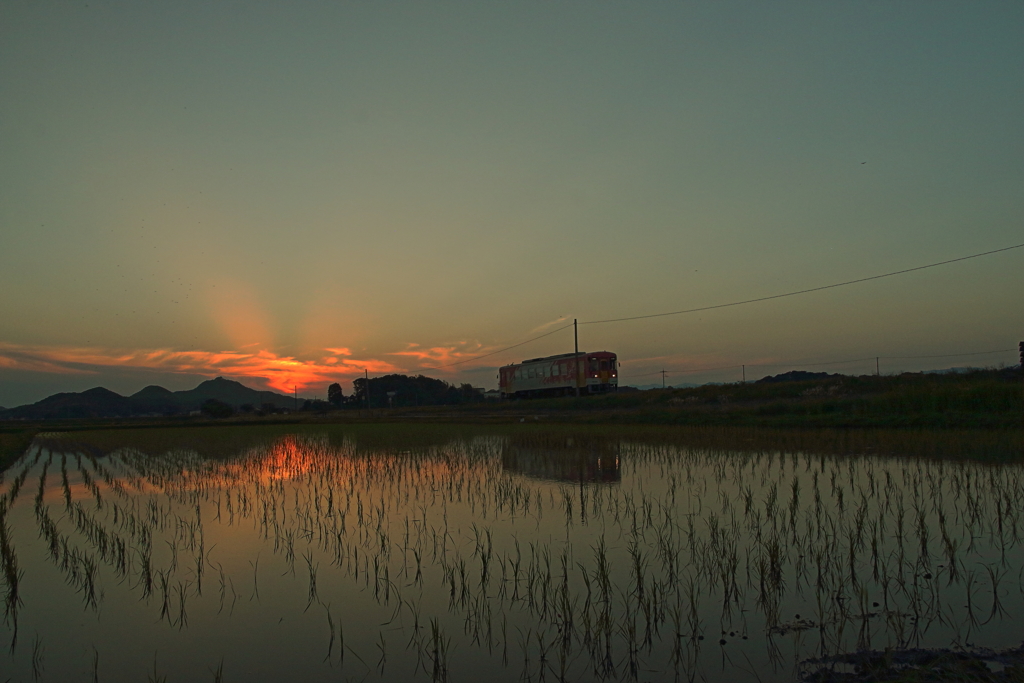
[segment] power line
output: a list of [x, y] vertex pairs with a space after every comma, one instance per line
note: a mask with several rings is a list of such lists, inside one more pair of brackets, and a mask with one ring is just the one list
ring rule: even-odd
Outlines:
[[442, 365], [437, 367], [449, 367], [461, 364], [499, 354], [548, 336], [573, 326], [573, 324], [569, 324], [533, 338], [526, 340], [508, 347], [484, 354], [474, 356], [455, 362]]
[[1017, 349], [1010, 348], [1012, 349], [1003, 349], [990, 351], [952, 354], [932, 355], [904, 356], [900, 356], [880, 357], [887, 359], [916, 359], [939, 358], [956, 357], [965, 356], [982, 355], [1007, 352], [1016, 351]]
[[794, 365], [815, 366], [831, 365], [846, 364], [874, 360], [877, 358], [889, 358], [880, 356], [876, 357], [869, 357], [845, 360], [841, 361], [836, 361], [809, 363], [800, 362], [778, 363], [759, 363], [747, 364], [748, 367], [782, 367]]
[[[874, 356], [847, 360], [809, 363], [801, 361], [774, 363], [747, 363], [745, 367], [772, 367], [803, 366], [808, 367], [845, 364], [870, 361], [879, 359], [889, 360], [945, 358], [985, 355], [1000, 353], [1014, 352], [1019, 349], [1010, 348], [987, 351], [946, 354], [901, 356]], [[737, 365], [675, 370], [660, 370], [655, 372], [627, 375], [631, 378], [659, 375], [664, 372], [668, 374], [690, 374], [733, 369], [744, 367], [737, 363]]]
[[788, 297], [890, 277], [981, 257], [1024, 247], [1024, 243], [1003, 248], [925, 265], [857, 279], [802, 290], [728, 303], [683, 310], [611, 319], [579, 322], [580, 325], [588, 325], [628, 321], [685, 314], [724, 308]]
[[[1024, 243], [1021, 244], [902, 270], [796, 291], [734, 302], [684, 310], [612, 319], [579, 322], [578, 325], [590, 325], [637, 320], [699, 312], [783, 298], [845, 286], [894, 276], [981, 257], [1024, 247]], [[525, 345], [569, 328], [572, 323], [538, 336], [489, 353], [469, 357], [452, 363], [442, 364], [436, 368], [451, 367], [496, 355], [515, 348]]]
[[[728, 366], [722, 366], [711, 368], [702, 368], [678, 370], [664, 370], [668, 374], [684, 374], [704, 372], [710, 372], [720, 370], [735, 369], [743, 367], [739, 364]], [[643, 377], [663, 374], [661, 370], [649, 373], [627, 375], [631, 378], [636, 377]]]

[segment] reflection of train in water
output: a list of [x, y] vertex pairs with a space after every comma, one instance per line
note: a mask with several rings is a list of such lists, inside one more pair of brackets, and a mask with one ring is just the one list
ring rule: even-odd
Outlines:
[[576, 354], [572, 353], [527, 360], [521, 363], [504, 366], [499, 369], [499, 387], [502, 398], [518, 397], [562, 396], [574, 394], [578, 386], [581, 394], [604, 393], [617, 390], [617, 359], [614, 353], [602, 351]]
[[504, 470], [534, 478], [555, 481], [581, 483], [619, 483], [621, 479], [619, 455], [609, 451], [566, 450], [542, 448], [526, 448], [509, 445], [502, 453], [502, 466]]

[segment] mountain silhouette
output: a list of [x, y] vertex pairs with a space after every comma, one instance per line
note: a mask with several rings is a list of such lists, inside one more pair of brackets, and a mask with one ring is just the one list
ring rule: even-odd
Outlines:
[[278, 408], [291, 408], [294, 398], [273, 392], [255, 390], [235, 381], [219, 377], [202, 382], [194, 389], [174, 392], [153, 384], [126, 398], [101, 386], [81, 392], [57, 393], [38, 402], [0, 411], [0, 419], [54, 419], [122, 417], [150, 415], [172, 415], [197, 411], [206, 400], [215, 399], [236, 408], [248, 404], [258, 408], [264, 404], [271, 404]]
[[824, 379], [835, 377], [843, 377], [839, 374], [830, 374], [826, 372], [814, 372], [795, 370], [784, 373], [759, 379], [754, 383], [767, 383], [790, 382], [806, 381]]
[[190, 406], [198, 407], [207, 400], [215, 399], [236, 407], [248, 403], [258, 407], [265, 402], [272, 402], [282, 407], [292, 407], [294, 398], [270, 392], [262, 392], [251, 389], [238, 382], [226, 379], [221, 376], [211, 380], [204, 381], [192, 390], [173, 392], [179, 401]]

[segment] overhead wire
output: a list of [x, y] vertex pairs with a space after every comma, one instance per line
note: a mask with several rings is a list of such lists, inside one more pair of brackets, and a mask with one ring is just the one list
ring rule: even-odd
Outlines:
[[[1024, 243], [924, 265], [857, 279], [789, 292], [727, 303], [674, 311], [618, 318], [578, 322], [577, 325], [592, 325], [655, 318], [699, 312], [737, 306], [789, 297], [851, 285], [895, 276], [1017, 249], [1024, 248]], [[487, 353], [473, 356], [457, 361], [440, 365], [436, 368], [453, 367], [499, 354], [530, 343], [572, 327], [572, 323], [533, 338]]]
[[783, 298], [871, 281], [922, 270], [1003, 252], [1024, 247], [1024, 243], [1016, 245], [925, 265], [847, 281], [779, 294], [716, 305], [659, 313], [610, 319], [578, 322], [579, 325], [590, 325], [628, 321], [685, 314], [705, 311]]
[[471, 361], [480, 359], [499, 354], [537, 340], [546, 337], [573, 326], [573, 324], [569, 324], [546, 333], [525, 341], [488, 353], [474, 356], [455, 362], [441, 365], [437, 367], [450, 367], [463, 364]]
[[1019, 349], [1009, 348], [989, 351], [951, 354], [927, 355], [905, 356], [883, 356], [879, 358], [894, 359], [916, 359], [939, 358], [966, 356], [982, 355], [1015, 351]]
[[837, 361], [817, 362], [811, 363], [799, 361], [772, 363], [752, 363], [704, 368], [675, 369], [636, 374], [630, 374], [626, 377], [643, 377], [664, 374], [691, 374], [741, 368], [774, 367], [785, 367], [792, 366], [811, 367], [831, 365], [836, 365], [879, 360], [897, 360], [943, 358], [988, 355], [997, 353], [1018, 352], [1014, 348], [987, 351], [945, 354], [915, 355], [907, 356], [875, 356]]

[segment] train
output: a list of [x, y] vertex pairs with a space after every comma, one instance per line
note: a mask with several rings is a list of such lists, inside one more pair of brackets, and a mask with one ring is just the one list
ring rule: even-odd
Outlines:
[[617, 391], [617, 355], [607, 351], [585, 353], [570, 353], [526, 360], [521, 363], [508, 365], [499, 368], [499, 390], [502, 399], [543, 397], [575, 395], [578, 386], [581, 395], [599, 394]]

